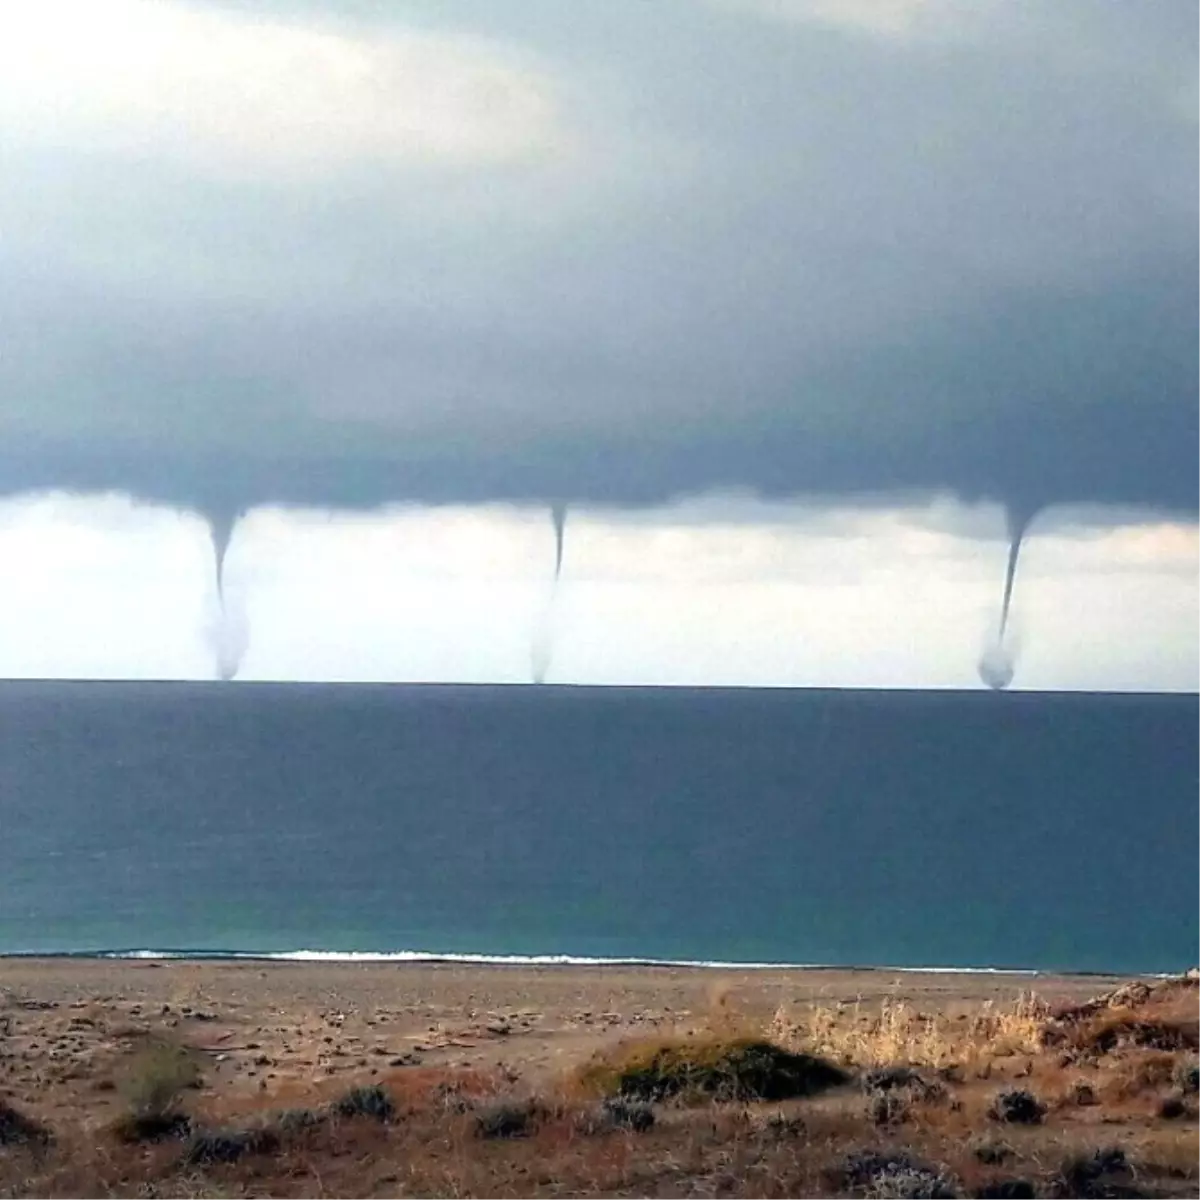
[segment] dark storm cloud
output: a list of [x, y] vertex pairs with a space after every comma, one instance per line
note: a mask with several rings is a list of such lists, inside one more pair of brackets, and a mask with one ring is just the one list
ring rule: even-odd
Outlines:
[[562, 84], [562, 119], [579, 145], [560, 162], [333, 174], [255, 182], [64, 146], [25, 148], [0, 200], [19, 233], [0, 250], [9, 283], [0, 298], [0, 488], [121, 489], [226, 515], [267, 500], [326, 506], [509, 499], [644, 504], [711, 488], [750, 488], [769, 495], [952, 491], [1024, 510], [1062, 501], [1195, 510], [1197, 495], [1195, 16], [1190, 5], [1124, 6], [981, 4], [985, 27], [939, 31], [935, 2], [924, 31], [901, 37], [754, 16], [769, 4], [603, 4], [394, 6], [385, 25], [371, 6], [227, 4], [212, 10], [306, 19], [342, 14], [355, 34], [386, 37], [408, 18], [513, 44]]

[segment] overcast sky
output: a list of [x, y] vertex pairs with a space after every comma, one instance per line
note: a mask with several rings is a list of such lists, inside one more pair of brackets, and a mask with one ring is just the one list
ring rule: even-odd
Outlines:
[[[1037, 514], [1021, 558], [1011, 633], [1019, 687], [1197, 687], [1197, 11], [1188, 0], [1133, 5], [1087, 0], [394, 0], [40, 0], [0, 16], [0, 551], [9, 567], [0, 601], [0, 674], [212, 677], [214, 648], [241, 658], [242, 678], [527, 679], [539, 655], [558, 681], [966, 686], [997, 623], [1009, 521]], [[223, 529], [237, 514], [221, 614], [206, 520]], [[570, 504], [562, 585], [551, 603], [552, 502]]]

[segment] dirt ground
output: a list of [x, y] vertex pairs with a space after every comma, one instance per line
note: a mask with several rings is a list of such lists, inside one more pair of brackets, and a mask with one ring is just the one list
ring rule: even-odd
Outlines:
[[95, 1087], [109, 1078], [134, 1029], [169, 1031], [209, 1054], [211, 1087], [225, 1094], [275, 1090], [284, 1082], [326, 1083], [377, 1076], [388, 1068], [412, 1065], [498, 1068], [535, 1085], [585, 1059], [601, 1045], [639, 1032], [672, 1030], [704, 1019], [719, 996], [751, 1020], [765, 1024], [781, 1003], [833, 1005], [861, 1000], [868, 1007], [886, 998], [939, 1012], [967, 1011], [988, 1000], [1005, 1003], [1032, 986], [1052, 1001], [1081, 1000], [1120, 982], [1106, 978], [862, 971], [741, 971], [658, 968], [471, 966], [445, 964], [250, 963], [246, 962], [0, 959], [0, 1088], [10, 1099], [49, 1119], [72, 1109], [101, 1123], [120, 1100]]
[[[1196, 981], [1126, 986], [1117, 978], [831, 970], [727, 970], [659, 968], [0, 959], [0, 1195], [972, 1195], [1011, 1194], [1197, 1196], [1195, 1099], [1178, 1084], [1196, 1051]], [[645, 1046], [717, 1047], [751, 1037], [840, 1064], [848, 1082], [825, 1095], [768, 1106], [743, 1097], [651, 1105], [653, 1129], [615, 1128], [578, 1086], [584, 1066]], [[131, 1110], [130, 1070], [146, 1071], [147, 1049], [164, 1047], [197, 1065], [180, 1102], [188, 1123], [175, 1140], [128, 1145], [112, 1134]], [[350, 1088], [380, 1089], [396, 1112], [382, 1121], [324, 1120], [282, 1140], [248, 1143], [227, 1163], [195, 1163], [195, 1141], [207, 1131], [259, 1127], [284, 1109], [329, 1114]], [[1027, 1089], [1046, 1112], [1028, 1127], [996, 1125], [997, 1096]], [[895, 1065], [916, 1065], [920, 1091], [896, 1100], [870, 1090], [871, 1071]], [[485, 1137], [484, 1103], [536, 1114], [511, 1137]], [[4, 1137], [5, 1105], [50, 1132], [45, 1140]]]

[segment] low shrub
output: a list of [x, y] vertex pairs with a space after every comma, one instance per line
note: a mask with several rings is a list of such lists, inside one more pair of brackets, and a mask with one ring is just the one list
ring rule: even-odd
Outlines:
[[165, 1039], [148, 1039], [123, 1062], [117, 1081], [117, 1089], [129, 1109], [129, 1128], [131, 1132], [140, 1125], [147, 1131], [155, 1131], [167, 1125], [179, 1126], [179, 1108], [184, 1091], [200, 1086], [202, 1078], [196, 1053], [181, 1044]]
[[156, 1142], [187, 1137], [191, 1131], [191, 1122], [188, 1116], [179, 1111], [163, 1113], [127, 1113], [117, 1118], [110, 1127], [112, 1134], [120, 1141], [128, 1143]]
[[952, 1200], [959, 1195], [955, 1182], [946, 1175], [923, 1168], [913, 1168], [880, 1175], [866, 1189], [864, 1195], [872, 1200]]
[[771, 1114], [758, 1125], [758, 1129], [772, 1140], [777, 1141], [794, 1140], [805, 1136], [807, 1132], [807, 1126], [803, 1118], [795, 1115], [777, 1112]]
[[546, 1113], [543, 1107], [533, 1100], [520, 1101], [496, 1101], [475, 1109], [475, 1135], [484, 1139], [504, 1139], [530, 1136], [544, 1120]]
[[184, 1163], [197, 1166], [234, 1162], [249, 1153], [264, 1153], [274, 1150], [279, 1144], [279, 1137], [269, 1128], [250, 1129], [213, 1130], [194, 1134], [184, 1155]]
[[1082, 1198], [1086, 1200], [1115, 1200], [1119, 1197], [1136, 1199], [1143, 1194], [1130, 1184], [1129, 1164], [1124, 1150], [1118, 1146], [1096, 1150], [1092, 1155], [1071, 1158], [1064, 1163], [1052, 1190], [1056, 1196]]
[[344, 1118], [368, 1117], [383, 1122], [391, 1121], [395, 1115], [395, 1106], [389, 1094], [380, 1086], [360, 1086], [351, 1089], [331, 1103], [330, 1111], [333, 1115]]
[[1033, 1183], [1029, 1180], [1021, 1178], [1007, 1178], [995, 1180], [983, 1185], [972, 1194], [980, 1200], [1034, 1200], [1037, 1194]]
[[859, 1151], [848, 1156], [834, 1176], [835, 1184], [860, 1192], [863, 1196], [885, 1200], [952, 1200], [959, 1194], [956, 1182], [946, 1173], [918, 1161], [903, 1152], [885, 1153], [874, 1151]]
[[629, 1130], [640, 1133], [649, 1130], [655, 1124], [656, 1118], [653, 1108], [648, 1103], [628, 1100], [620, 1097], [610, 1097], [605, 1099], [602, 1105], [602, 1112], [615, 1127]]
[[575, 1119], [575, 1130], [586, 1136], [600, 1136], [623, 1130], [643, 1134], [656, 1124], [656, 1115], [651, 1105], [638, 1101], [630, 1101], [618, 1096], [605, 1098], [601, 1104], [579, 1113]]
[[868, 1096], [867, 1112], [868, 1117], [876, 1126], [889, 1127], [902, 1123], [909, 1118], [911, 1109], [910, 1101], [904, 1094], [896, 1092], [880, 1093]]
[[1013, 1157], [1015, 1152], [1008, 1143], [986, 1140], [975, 1145], [973, 1152], [975, 1157], [979, 1162], [990, 1165], [998, 1165]]
[[1087, 1189], [1088, 1184], [1116, 1175], [1129, 1175], [1129, 1160], [1120, 1146], [1110, 1146], [1078, 1158], [1070, 1158], [1062, 1166], [1062, 1180], [1077, 1192]]
[[1024, 1090], [1014, 1090], [997, 1094], [987, 1114], [994, 1120], [1005, 1123], [1034, 1125], [1041, 1124], [1048, 1109], [1031, 1093]]
[[1170, 1086], [1175, 1078], [1178, 1067], [1178, 1057], [1170, 1052], [1156, 1051], [1132, 1051], [1114, 1064], [1104, 1088], [1105, 1098], [1112, 1100], [1121, 1100], [1151, 1092], [1158, 1092]]
[[0, 1098], [0, 1147], [23, 1145], [46, 1145], [52, 1140], [49, 1130], [38, 1121], [17, 1109]]
[[862, 1078], [862, 1087], [867, 1093], [884, 1094], [906, 1093], [911, 1099], [928, 1100], [939, 1100], [945, 1098], [946, 1088], [939, 1080], [928, 1078], [920, 1072], [908, 1066], [888, 1066], [867, 1071]]
[[1200, 1089], [1200, 1065], [1195, 1057], [1184, 1059], [1178, 1062], [1175, 1072], [1175, 1083], [1184, 1094], [1196, 1094]]
[[292, 1135], [322, 1125], [328, 1118], [328, 1113], [322, 1110], [302, 1108], [280, 1110], [270, 1117], [270, 1126], [281, 1134]]
[[1144, 1017], [1128, 1010], [1115, 1009], [1100, 1013], [1074, 1030], [1069, 1040], [1078, 1049], [1097, 1055], [1107, 1054], [1117, 1049], [1130, 1046], [1163, 1051], [1195, 1051], [1200, 1043], [1197, 1032], [1197, 1021], [1193, 1018], [1181, 1020]]
[[616, 1054], [596, 1058], [581, 1072], [584, 1083], [604, 1093], [648, 1101], [659, 1101], [676, 1096], [695, 1095], [730, 1101], [775, 1101], [813, 1095], [849, 1081], [849, 1075], [838, 1066], [810, 1054], [789, 1052], [770, 1042], [746, 1038], [726, 1038], [640, 1041], [619, 1048]]

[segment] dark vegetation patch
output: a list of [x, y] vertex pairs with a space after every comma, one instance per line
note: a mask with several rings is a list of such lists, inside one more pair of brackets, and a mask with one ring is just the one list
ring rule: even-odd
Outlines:
[[861, 1081], [864, 1092], [880, 1094], [906, 1093], [910, 1098], [926, 1101], [936, 1101], [946, 1098], [946, 1088], [940, 1080], [932, 1078], [909, 1066], [890, 1066], [869, 1070], [863, 1076]]
[[623, 1129], [639, 1133], [646, 1132], [655, 1125], [656, 1117], [653, 1107], [646, 1102], [630, 1100], [618, 1096], [605, 1098], [600, 1105], [600, 1117], [612, 1129]]
[[584, 1083], [603, 1093], [650, 1101], [659, 1101], [678, 1096], [705, 1097], [728, 1101], [776, 1101], [815, 1095], [849, 1081], [849, 1074], [829, 1061], [809, 1054], [790, 1052], [766, 1041], [747, 1038], [655, 1041], [627, 1044], [611, 1056], [599, 1056], [581, 1072]]
[[973, 1152], [974, 1156], [979, 1162], [990, 1165], [996, 1165], [1001, 1164], [1013, 1157], [1015, 1152], [1012, 1146], [1007, 1143], [988, 1139], [975, 1145]]
[[299, 1133], [320, 1126], [328, 1120], [328, 1113], [322, 1109], [302, 1108], [292, 1108], [278, 1111], [270, 1117], [269, 1124], [281, 1134], [288, 1135]]
[[1195, 1058], [1189, 1058], [1178, 1062], [1175, 1074], [1175, 1083], [1183, 1094], [1196, 1094], [1200, 1089], [1200, 1065]]
[[907, 1120], [911, 1112], [911, 1103], [905, 1095], [895, 1092], [887, 1092], [868, 1096], [868, 1115], [873, 1124], [882, 1127], [895, 1126]]
[[127, 1113], [117, 1118], [109, 1128], [118, 1141], [127, 1143], [156, 1142], [186, 1138], [191, 1133], [191, 1119], [182, 1112], [173, 1111], [162, 1113]]
[[1005, 1123], [1030, 1125], [1041, 1124], [1048, 1109], [1030, 1092], [1023, 1089], [998, 1093], [987, 1113], [994, 1120]]
[[1197, 1012], [1197, 991], [1200, 981], [1193, 972], [1185, 976], [1153, 983], [1136, 981], [1083, 1004], [1061, 1009], [1044, 1027], [1042, 1037], [1046, 1046], [1063, 1046], [1073, 1053], [1095, 1056], [1107, 1054], [1126, 1047], [1139, 1047], [1164, 1051], [1196, 1051], [1200, 1046], [1200, 1019]]
[[903, 1152], [886, 1153], [874, 1151], [859, 1151], [848, 1156], [834, 1175], [833, 1182], [860, 1195], [885, 1200], [892, 1197], [896, 1200], [951, 1200], [960, 1194], [956, 1181], [945, 1172], [925, 1164]]
[[1033, 1183], [1027, 1179], [1017, 1177], [994, 1180], [983, 1185], [974, 1192], [974, 1196], [984, 1200], [1033, 1200], [1036, 1196], [1036, 1190]]
[[43, 1124], [0, 1099], [0, 1147], [24, 1145], [45, 1145], [50, 1143], [52, 1136], [47, 1128]]
[[391, 1121], [395, 1115], [395, 1106], [389, 1094], [381, 1086], [362, 1086], [351, 1089], [333, 1101], [329, 1107], [332, 1115], [343, 1118], [353, 1118], [364, 1117], [383, 1122]]
[[1126, 1197], [1136, 1200], [1145, 1194], [1133, 1186], [1130, 1167], [1124, 1150], [1118, 1146], [1098, 1150], [1090, 1155], [1070, 1158], [1064, 1163], [1052, 1189], [1054, 1196], [1087, 1200], [1115, 1200]]
[[549, 1115], [546, 1109], [535, 1100], [517, 1101], [496, 1101], [475, 1109], [475, 1136], [485, 1139], [500, 1139], [519, 1138], [531, 1136]]
[[279, 1145], [279, 1137], [269, 1128], [229, 1129], [207, 1131], [194, 1134], [189, 1143], [183, 1159], [186, 1164], [198, 1166], [235, 1162], [248, 1153], [265, 1153], [275, 1150]]
[[1150, 1007], [1170, 1006], [1180, 1001], [1187, 1005], [1195, 1005], [1195, 995], [1200, 989], [1200, 975], [1193, 970], [1184, 975], [1150, 983], [1138, 979], [1082, 1003], [1059, 1008], [1048, 1025], [1048, 1043], [1053, 1044], [1063, 1030], [1079, 1025], [1113, 1010], [1140, 1010]]
[[1115, 1011], [1094, 1019], [1079, 1031], [1073, 1040], [1076, 1047], [1097, 1054], [1106, 1054], [1123, 1047], [1137, 1047], [1165, 1051], [1195, 1051], [1200, 1041], [1196, 1021], [1175, 1021], [1144, 1019], [1131, 1012]]

